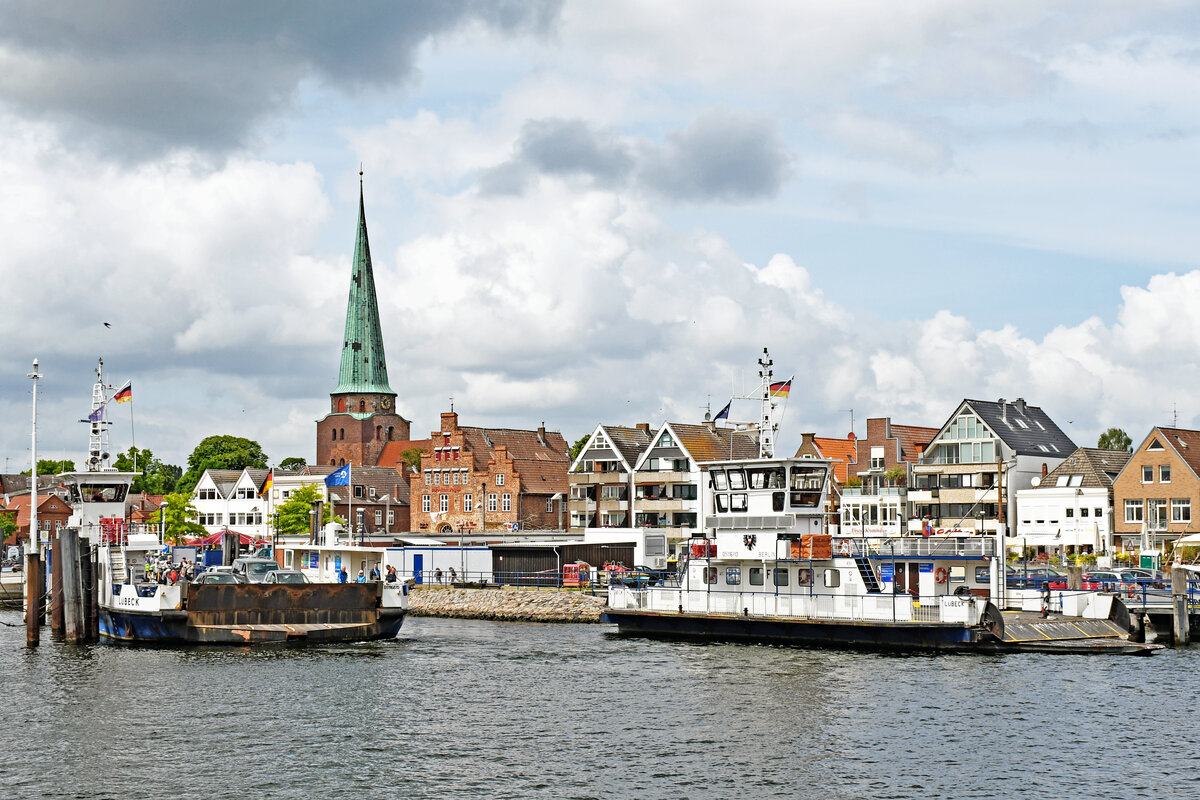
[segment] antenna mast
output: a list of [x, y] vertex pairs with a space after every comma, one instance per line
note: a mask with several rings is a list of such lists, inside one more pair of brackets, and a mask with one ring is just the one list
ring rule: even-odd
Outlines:
[[111, 423], [104, 419], [106, 400], [106, 387], [103, 381], [103, 359], [100, 357], [96, 372], [97, 379], [93, 386], [92, 409], [87, 421], [90, 425], [89, 436], [89, 446], [87, 462], [87, 472], [97, 472], [105, 469], [109, 456], [108, 428]]
[[770, 388], [773, 375], [773, 362], [768, 353], [768, 349], [764, 348], [762, 357], [758, 360], [761, 383], [761, 414], [759, 438], [760, 447], [759, 458], [772, 458], [774, 454], [774, 436], [777, 426], [773, 421], [773, 405], [771, 401]]

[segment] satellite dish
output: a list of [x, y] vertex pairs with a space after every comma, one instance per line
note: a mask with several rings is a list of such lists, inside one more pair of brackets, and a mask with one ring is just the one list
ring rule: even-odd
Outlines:
[[1036, 476], [1031, 479], [1031, 483], [1034, 488], [1039, 486], [1041, 482], [1041, 477]]

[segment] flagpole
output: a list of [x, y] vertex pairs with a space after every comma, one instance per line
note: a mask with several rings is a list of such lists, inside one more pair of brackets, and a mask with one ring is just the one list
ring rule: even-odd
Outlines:
[[137, 473], [137, 458], [138, 452], [136, 448], [136, 442], [134, 430], [134, 421], [132, 399], [130, 395], [130, 411], [131, 433], [131, 448], [133, 452], [133, 471]]
[[350, 544], [354, 545], [354, 528], [353, 487], [352, 466], [352, 461], [347, 465], [349, 466], [348, 475], [348, 496], [349, 518], [348, 523], [350, 527]]

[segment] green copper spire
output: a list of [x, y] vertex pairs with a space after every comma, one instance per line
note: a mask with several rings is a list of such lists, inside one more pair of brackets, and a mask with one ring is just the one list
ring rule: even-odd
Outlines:
[[346, 317], [344, 340], [338, 384], [333, 394], [348, 393], [378, 393], [395, 394], [389, 385], [367, 230], [360, 171], [360, 206], [352, 273]]

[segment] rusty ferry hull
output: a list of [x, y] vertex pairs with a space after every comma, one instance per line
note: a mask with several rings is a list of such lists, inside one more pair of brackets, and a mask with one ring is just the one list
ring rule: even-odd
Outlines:
[[381, 583], [362, 584], [288, 584], [192, 585], [184, 587], [178, 608], [149, 609], [105, 603], [99, 610], [99, 635], [110, 641], [153, 644], [225, 644], [240, 645], [297, 642], [323, 643], [365, 641], [394, 638], [403, 624], [408, 608], [380, 604], [384, 593]]

